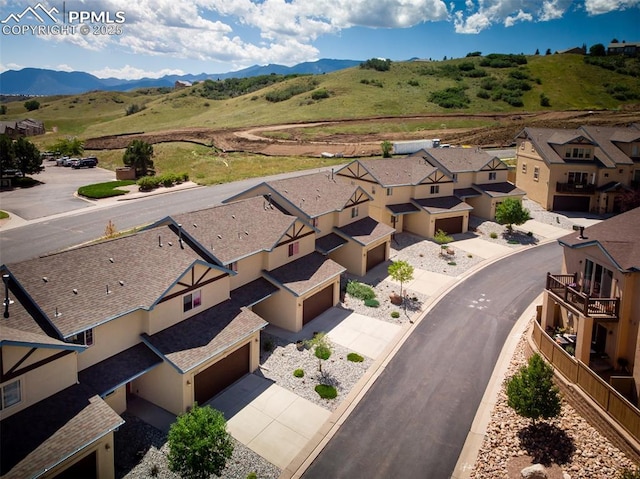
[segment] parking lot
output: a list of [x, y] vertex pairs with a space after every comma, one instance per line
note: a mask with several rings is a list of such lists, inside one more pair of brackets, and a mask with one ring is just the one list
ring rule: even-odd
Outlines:
[[73, 196], [79, 187], [90, 184], [115, 180], [115, 172], [99, 168], [88, 168], [74, 169], [69, 167], [57, 166], [55, 161], [44, 160], [43, 165], [44, 169], [40, 174], [31, 175], [31, 177], [41, 183], [33, 187], [21, 189], [3, 190], [0, 194], [0, 209], [26, 220], [31, 220], [91, 206], [91, 202]]

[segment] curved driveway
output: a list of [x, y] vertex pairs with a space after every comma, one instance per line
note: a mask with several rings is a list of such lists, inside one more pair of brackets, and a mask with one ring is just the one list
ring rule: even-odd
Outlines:
[[561, 262], [561, 248], [555, 241], [505, 258], [484, 268], [458, 285], [437, 303], [420, 322], [351, 414], [304, 474], [303, 478], [412, 478], [441, 479], [450, 478], [501, 350], [510, 331], [521, 314], [543, 289], [546, 272], [556, 270]]

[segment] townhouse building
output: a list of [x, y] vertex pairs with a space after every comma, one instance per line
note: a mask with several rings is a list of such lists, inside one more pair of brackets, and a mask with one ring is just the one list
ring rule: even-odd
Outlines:
[[359, 186], [370, 195], [372, 199], [369, 209], [372, 218], [391, 227], [396, 231], [407, 231], [430, 239], [439, 229], [451, 234], [467, 232], [470, 212], [488, 219], [494, 219], [496, 206], [506, 198], [521, 199], [526, 193], [507, 181], [508, 167], [504, 162], [488, 153], [477, 149], [457, 148], [423, 150], [403, 158], [385, 159], [357, 159], [337, 171], [336, 175], [349, 183]]
[[528, 197], [548, 210], [606, 213], [618, 213], [623, 210], [623, 200], [625, 192], [640, 187], [640, 127], [635, 124], [628, 127], [583, 126], [576, 129], [526, 128], [517, 135], [517, 162], [516, 185], [526, 191]]

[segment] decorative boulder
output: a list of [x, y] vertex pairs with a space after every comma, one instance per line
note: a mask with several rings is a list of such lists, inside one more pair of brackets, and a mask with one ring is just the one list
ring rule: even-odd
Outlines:
[[521, 472], [521, 479], [546, 479], [548, 478], [545, 467], [540, 464], [535, 464], [524, 468]]

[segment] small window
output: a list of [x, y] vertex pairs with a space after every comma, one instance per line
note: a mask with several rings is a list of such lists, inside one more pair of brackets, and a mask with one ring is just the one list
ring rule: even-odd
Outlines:
[[439, 185], [432, 185], [430, 188], [430, 193], [433, 194], [438, 194], [439, 192]]
[[392, 196], [393, 192], [393, 188], [387, 188], [386, 191], [387, 196]]
[[187, 312], [197, 307], [201, 306], [201, 291], [199, 290], [184, 296], [183, 299], [183, 312]]
[[534, 171], [533, 176], [534, 181], [539, 181], [539, 167], [534, 167]]
[[604, 173], [604, 178], [608, 178], [609, 176], [609, 174], [608, 173]]
[[489, 172], [489, 180], [496, 180], [497, 177], [497, 173], [495, 172]]
[[527, 170], [527, 165], [526, 163], [522, 163], [522, 173], [525, 174], [526, 174]]
[[295, 241], [297, 242], [291, 243], [289, 244], [288, 249], [288, 256], [290, 257], [295, 255], [299, 253], [299, 242]]
[[453, 181], [456, 182], [457, 182], [457, 173], [453, 173], [452, 176]]
[[356, 206], [352, 208], [351, 213], [351, 218], [355, 218], [358, 217], [359, 213], [359, 211], [358, 206]]
[[319, 223], [319, 221], [317, 217], [316, 218], [312, 218], [312, 226], [317, 228]]
[[21, 389], [20, 380], [16, 380], [1, 387], [0, 410], [3, 410], [9, 407], [19, 403], [21, 400]]
[[69, 342], [80, 345], [92, 346], [94, 344], [93, 329], [89, 329], [79, 333], [69, 338]]
[[229, 265], [229, 269], [230, 269], [235, 272], [239, 271], [238, 270], [238, 264], [237, 262], [233, 262]]

